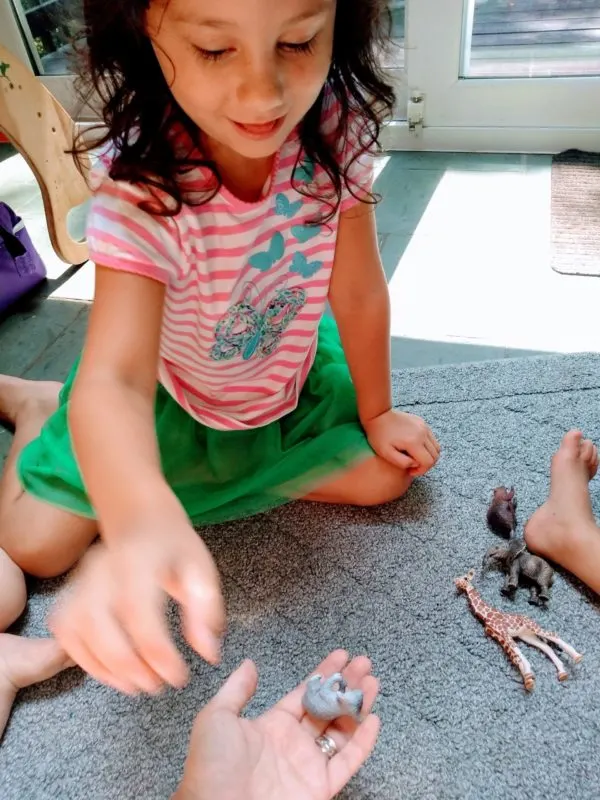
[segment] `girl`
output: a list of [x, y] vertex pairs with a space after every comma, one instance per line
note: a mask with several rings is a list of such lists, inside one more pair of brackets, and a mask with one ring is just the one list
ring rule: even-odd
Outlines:
[[[217, 663], [225, 618], [218, 574], [209, 552], [192, 526], [246, 517], [298, 498], [327, 503], [378, 504], [398, 498], [439, 459], [439, 445], [422, 419], [391, 409], [389, 299], [378, 250], [373, 210], [372, 153], [384, 117], [393, 108], [394, 94], [378, 67], [388, 16], [385, 0], [132, 0], [125, 3], [84, 2], [89, 76], [102, 101], [106, 133], [97, 143], [104, 153], [91, 178], [93, 196], [87, 231], [90, 255], [96, 265], [96, 293], [83, 352], [63, 387], [4, 378], [0, 383], [0, 410], [16, 429], [2, 484], [0, 540], [11, 582], [1, 583], [14, 619], [24, 603], [22, 571], [43, 577], [61, 574], [81, 559], [77, 579], [50, 624], [65, 654], [96, 678], [125, 692], [156, 691], [165, 683], [180, 685], [186, 681], [185, 663], [170, 639], [162, 610], [165, 593], [181, 604], [185, 636], [206, 661]], [[336, 322], [325, 315], [328, 300]], [[102, 544], [89, 548], [100, 531]]]

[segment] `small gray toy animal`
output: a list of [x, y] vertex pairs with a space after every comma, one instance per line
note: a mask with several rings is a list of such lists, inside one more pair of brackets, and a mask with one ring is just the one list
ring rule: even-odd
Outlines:
[[516, 528], [516, 514], [517, 502], [514, 487], [509, 490], [506, 486], [499, 486], [494, 489], [491, 501], [487, 511], [487, 520], [489, 528], [494, 532], [507, 539], [511, 537], [512, 533]]
[[550, 595], [550, 589], [554, 581], [554, 570], [544, 559], [529, 553], [523, 540], [515, 537], [505, 546], [494, 546], [489, 549], [484, 557], [482, 567], [482, 573], [491, 568], [498, 568], [505, 573], [506, 579], [501, 591], [506, 596], [513, 597], [515, 592], [519, 585], [528, 586], [530, 591], [529, 603], [539, 606], [548, 602]]
[[350, 716], [357, 720], [361, 719], [360, 714], [364, 700], [363, 691], [356, 689], [352, 690], [347, 688], [347, 684], [340, 673], [336, 673], [324, 680], [321, 675], [317, 674], [312, 676], [308, 679], [305, 693], [302, 702], [306, 712], [317, 719], [330, 721], [343, 716]]

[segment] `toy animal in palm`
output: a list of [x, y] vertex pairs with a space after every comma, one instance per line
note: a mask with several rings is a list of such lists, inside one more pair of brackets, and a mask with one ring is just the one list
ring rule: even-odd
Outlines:
[[316, 674], [308, 679], [303, 701], [303, 706], [306, 712], [317, 719], [331, 721], [343, 716], [350, 716], [359, 721], [363, 703], [363, 692], [358, 689], [349, 689], [341, 673], [336, 673], [323, 680], [322, 675]]

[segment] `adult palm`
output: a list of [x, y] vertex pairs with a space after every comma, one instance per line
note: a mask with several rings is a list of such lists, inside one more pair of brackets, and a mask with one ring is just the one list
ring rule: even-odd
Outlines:
[[[176, 795], [178, 800], [262, 800], [331, 800], [360, 768], [373, 750], [379, 731], [379, 719], [370, 712], [378, 691], [378, 681], [371, 674], [371, 662], [361, 655], [348, 663], [347, 652], [339, 650], [333, 652], [317, 667], [316, 672], [325, 676], [341, 671], [349, 686], [362, 689], [364, 693], [364, 719], [360, 724], [347, 716], [331, 723], [317, 721], [305, 714], [301, 702], [305, 684], [301, 684], [262, 715], [254, 719], [240, 717], [240, 713], [255, 692], [258, 676], [254, 663], [246, 660], [229, 678], [220, 690], [198, 715], [193, 727], [183, 781]], [[335, 740], [338, 753], [329, 760], [314, 740], [323, 733]]]

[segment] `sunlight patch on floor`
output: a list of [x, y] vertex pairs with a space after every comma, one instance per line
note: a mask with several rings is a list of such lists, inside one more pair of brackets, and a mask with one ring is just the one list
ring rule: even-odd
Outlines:
[[95, 278], [94, 264], [88, 261], [72, 276], [49, 295], [50, 299], [70, 300], [87, 301], [91, 302], [94, 298]]
[[474, 343], [493, 346], [563, 352], [600, 348], [600, 327], [597, 322], [600, 299], [600, 279], [566, 276], [554, 272], [550, 265], [550, 170], [507, 172], [460, 171], [448, 169], [442, 177], [390, 281], [392, 308], [392, 334], [434, 341]]

